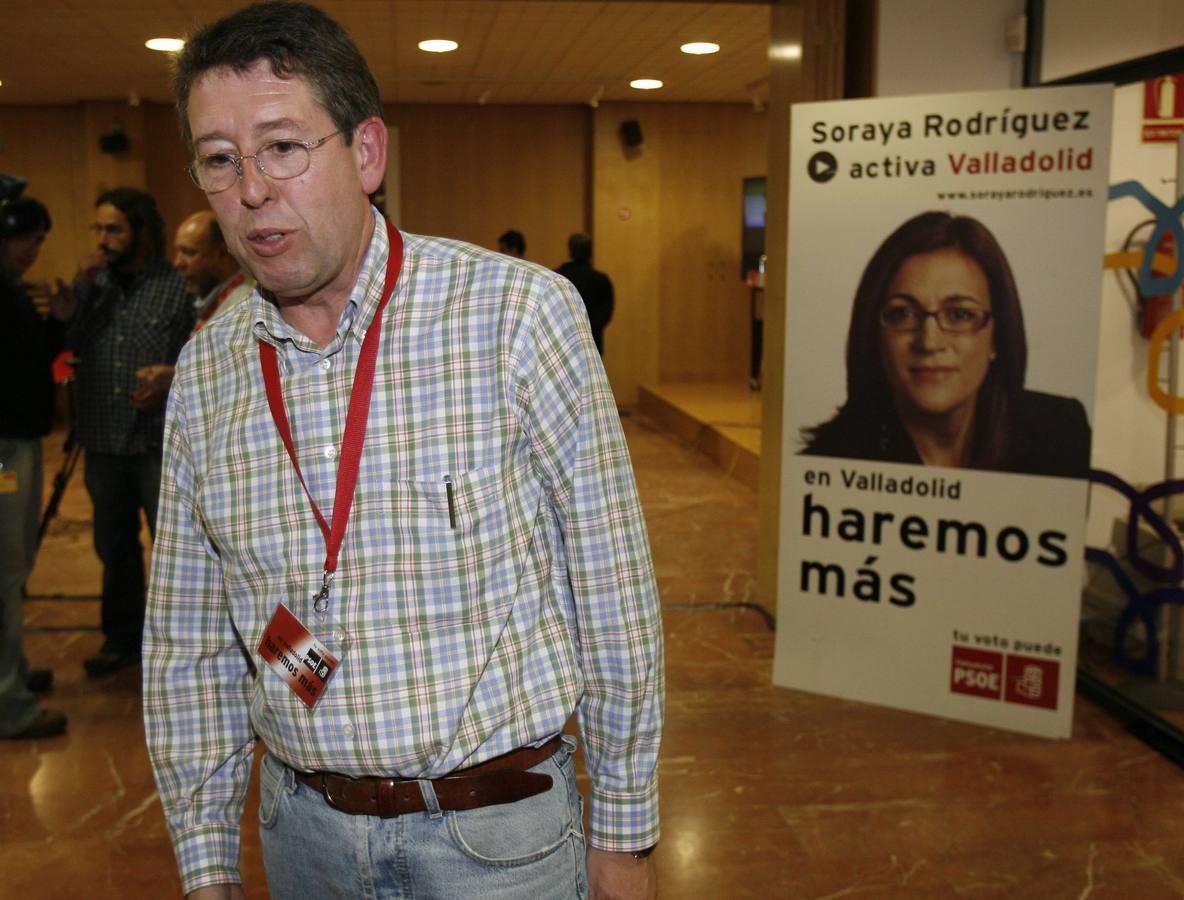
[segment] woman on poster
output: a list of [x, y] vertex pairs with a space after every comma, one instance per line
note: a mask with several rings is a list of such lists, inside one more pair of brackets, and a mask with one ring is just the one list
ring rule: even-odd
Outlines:
[[803, 430], [804, 454], [1082, 478], [1088, 477], [1090, 428], [1080, 401], [1025, 389], [1027, 346], [1017, 286], [1006, 256], [990, 231], [974, 218], [927, 211], [905, 222], [882, 243], [866, 266], [855, 295], [846, 348], [847, 399], [832, 419]]

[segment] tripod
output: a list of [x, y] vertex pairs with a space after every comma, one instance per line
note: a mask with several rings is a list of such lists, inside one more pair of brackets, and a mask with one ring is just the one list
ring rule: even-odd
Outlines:
[[55, 360], [55, 375], [61, 371], [61, 375], [56, 380], [63, 386], [66, 396], [66, 411], [70, 427], [63, 447], [64, 455], [62, 465], [54, 477], [52, 492], [41, 519], [36, 542], [38, 551], [51, 521], [57, 514], [67, 487], [82, 453], [82, 446], [76, 441], [75, 430], [76, 407], [72, 366], [75, 361], [71, 359], [67, 362], [63, 361], [60, 370]]
[[54, 477], [52, 493], [42, 516], [37, 538], [37, 548], [39, 549], [51, 521], [57, 514], [70, 479], [76, 467], [82, 452], [81, 446], [76, 441], [73, 427], [71, 427], [64, 445], [65, 454], [62, 465]]

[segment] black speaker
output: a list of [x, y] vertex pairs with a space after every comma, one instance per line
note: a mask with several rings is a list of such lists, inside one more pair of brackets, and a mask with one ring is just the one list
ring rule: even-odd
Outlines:
[[126, 134], [120, 128], [115, 127], [100, 136], [99, 145], [101, 152], [107, 154], [114, 154], [124, 152], [128, 150], [130, 146], [130, 142]]
[[626, 146], [631, 147], [635, 147], [640, 146], [643, 142], [643, 138], [640, 123], [636, 120], [627, 120], [621, 123], [620, 130], [622, 138]]

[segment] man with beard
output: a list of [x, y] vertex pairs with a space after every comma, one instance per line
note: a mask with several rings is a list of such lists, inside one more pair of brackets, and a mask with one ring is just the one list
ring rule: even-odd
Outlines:
[[193, 308], [182, 277], [163, 259], [164, 227], [154, 199], [143, 191], [126, 187], [105, 191], [96, 200], [97, 253], [87, 260], [70, 288], [62, 287], [54, 301], [55, 314], [69, 319], [67, 345], [78, 355], [76, 438], [85, 451], [85, 482], [94, 506], [94, 545], [103, 565], [101, 620], [105, 640], [99, 652], [84, 662], [88, 674], [100, 676], [139, 662], [144, 610], [145, 577], [139, 533], [141, 508], [154, 535], [160, 476], [164, 413], [155, 391], [137, 381], [137, 370], [154, 364], [173, 364], [193, 325]]

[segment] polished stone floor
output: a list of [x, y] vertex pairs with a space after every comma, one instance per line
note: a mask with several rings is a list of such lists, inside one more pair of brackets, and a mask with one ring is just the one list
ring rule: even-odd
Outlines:
[[[662, 754], [663, 842], [656, 856], [663, 898], [1070, 898], [1184, 898], [1184, 772], [1136, 740], [1090, 702], [1078, 699], [1072, 740], [1050, 741], [776, 688], [770, 684], [774, 636], [759, 613], [729, 604], [755, 602], [756, 494], [640, 418], [625, 420], [651, 534], [665, 610], [668, 674], [667, 732]], [[98, 647], [97, 603], [88, 599], [33, 599], [27, 604], [28, 652], [35, 665], [53, 664], [59, 682], [48, 703], [70, 713], [68, 735], [40, 742], [0, 743], [0, 897], [54, 900], [171, 897], [180, 890], [146, 758], [139, 708], [138, 670], [89, 681], [80, 662]], [[89, 546], [89, 508], [76, 473], [29, 585], [31, 594], [94, 594], [98, 570]], [[254, 793], [248, 800], [242, 865], [249, 898], [266, 898], [255, 826]]]

